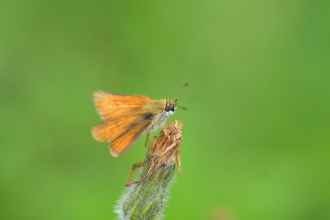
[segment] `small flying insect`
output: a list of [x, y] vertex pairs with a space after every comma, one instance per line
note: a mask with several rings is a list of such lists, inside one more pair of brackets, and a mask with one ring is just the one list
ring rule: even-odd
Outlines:
[[151, 131], [155, 131], [158, 127], [163, 127], [167, 121], [169, 116], [173, 114], [177, 108], [186, 109], [177, 105], [177, 101], [172, 98], [188, 85], [188, 83], [186, 83], [175, 93], [173, 97], [169, 99], [166, 98], [157, 100], [144, 95], [131, 95], [116, 93], [112, 93], [101, 91], [94, 91], [93, 98], [95, 107], [103, 122], [97, 125], [92, 128], [92, 134], [95, 140], [102, 142], [110, 142], [109, 148], [112, 156], [117, 157], [127, 150], [143, 132], [147, 132], [146, 146], [148, 143]]

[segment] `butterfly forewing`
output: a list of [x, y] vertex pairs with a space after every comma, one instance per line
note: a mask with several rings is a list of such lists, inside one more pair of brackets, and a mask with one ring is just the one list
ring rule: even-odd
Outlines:
[[136, 112], [140, 111], [145, 105], [147, 103], [154, 101], [153, 99], [147, 96], [135, 95], [129, 95], [114, 93], [109, 93], [101, 91], [96, 91], [93, 95], [94, 103], [97, 110], [99, 114], [103, 120], [109, 120]]

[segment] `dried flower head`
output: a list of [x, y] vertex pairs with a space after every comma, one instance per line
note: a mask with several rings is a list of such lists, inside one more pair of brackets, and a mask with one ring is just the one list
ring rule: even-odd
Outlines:
[[151, 168], [149, 172], [154, 172], [159, 166], [166, 165], [166, 166], [172, 163], [174, 163], [177, 158], [179, 172], [181, 172], [180, 155], [180, 145], [182, 141], [182, 134], [181, 130], [183, 123], [182, 121], [178, 121], [176, 120], [168, 126], [163, 129], [158, 136], [154, 139], [152, 143], [149, 147], [149, 151], [148, 158], [149, 160], [154, 157], [158, 158], [156, 163]]
[[[151, 175], [158, 169], [163, 166], [167, 166], [173, 164], [177, 161], [177, 164], [180, 175], [181, 174], [180, 151], [179, 151], [182, 140], [182, 134], [181, 129], [183, 125], [183, 121], [178, 121], [176, 120], [169, 125], [164, 127], [160, 132], [158, 136], [154, 138], [154, 139], [149, 145], [149, 149], [145, 161], [134, 164], [131, 171], [130, 177], [128, 181], [124, 186], [128, 186], [132, 184], [137, 182], [142, 181], [147, 178]], [[144, 166], [147, 168], [143, 170], [143, 175], [141, 179], [133, 182], [132, 183], [131, 179], [136, 168]]]
[[[128, 186], [116, 204], [115, 211], [118, 215], [117, 219], [125, 220], [134, 219], [148, 220], [149, 219], [159, 220], [163, 218], [163, 214], [165, 202], [168, 200], [168, 186], [174, 175], [175, 164], [176, 160], [180, 169], [180, 154], [179, 149], [182, 139], [181, 128], [183, 124], [181, 121], [174, 121], [168, 126], [164, 127], [158, 136], [149, 144], [148, 151], [145, 161], [134, 164], [128, 181], [125, 186]], [[131, 180], [134, 170], [139, 167], [142, 167], [142, 171], [139, 180], [132, 182]]]

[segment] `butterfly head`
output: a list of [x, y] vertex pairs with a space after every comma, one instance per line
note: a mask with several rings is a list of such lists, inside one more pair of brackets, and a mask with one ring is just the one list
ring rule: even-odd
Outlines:
[[176, 108], [180, 108], [184, 110], [186, 110], [186, 108], [184, 107], [178, 106], [177, 103], [177, 99], [173, 99], [180, 91], [188, 85], [188, 83], [185, 83], [172, 97], [172, 98], [168, 99], [166, 99], [166, 104], [164, 110], [167, 116], [172, 115], [176, 109]]
[[166, 114], [167, 116], [168, 114], [168, 116], [173, 114], [175, 111], [177, 107], [177, 100], [167, 99], [166, 102], [164, 110]]

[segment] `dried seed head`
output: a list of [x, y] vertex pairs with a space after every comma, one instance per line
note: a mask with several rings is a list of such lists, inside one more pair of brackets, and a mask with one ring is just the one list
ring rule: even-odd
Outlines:
[[[180, 168], [180, 159], [179, 148], [182, 140], [181, 133], [181, 128], [183, 124], [181, 121], [174, 121], [168, 126], [164, 127], [158, 136], [150, 143], [145, 161], [134, 164], [132, 169], [130, 178], [126, 185], [128, 186], [116, 204], [115, 211], [118, 215], [118, 219], [126, 220], [133, 219], [139, 219], [143, 220], [152, 219], [159, 220], [163, 218], [164, 205], [168, 198], [167, 196], [168, 192], [168, 186], [174, 175], [175, 163], [176, 159]], [[142, 167], [142, 171], [138, 181], [131, 182], [131, 178], [134, 171], [137, 167]]]
[[177, 158], [179, 172], [181, 172], [180, 157], [180, 153], [179, 149], [182, 141], [182, 134], [181, 129], [183, 125], [183, 121], [178, 121], [176, 120], [169, 125], [165, 127], [153, 141], [149, 146], [149, 152], [147, 157], [147, 161], [149, 161], [153, 158], [157, 157], [157, 159], [151, 167], [150, 166], [149, 172], [153, 172], [161, 166], [164, 165], [166, 166], [172, 163], [174, 163]]
[[[172, 164], [174, 165], [177, 159], [177, 166], [180, 174], [181, 174], [180, 153], [179, 149], [182, 141], [182, 134], [181, 130], [183, 123], [182, 121], [178, 121], [176, 120], [169, 125], [164, 127], [159, 134], [149, 145], [147, 156], [143, 162], [139, 162], [134, 164], [131, 171], [129, 181], [124, 185], [127, 186], [142, 181], [146, 179], [156, 171], [163, 167], [167, 167]], [[132, 182], [132, 177], [135, 169], [143, 166], [143, 170], [140, 179]]]

